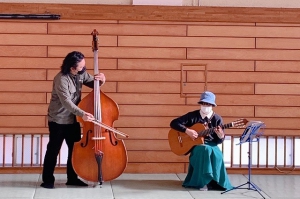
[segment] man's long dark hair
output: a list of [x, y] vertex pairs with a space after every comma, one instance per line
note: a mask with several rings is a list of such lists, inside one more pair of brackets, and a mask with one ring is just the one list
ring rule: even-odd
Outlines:
[[84, 55], [80, 52], [76, 51], [72, 51], [74, 52], [71, 52], [67, 55], [63, 61], [63, 63], [61, 67], [61, 73], [64, 75], [66, 75], [70, 73], [70, 71], [71, 67], [72, 67], [76, 68], [78, 63], [82, 61], [84, 59]]

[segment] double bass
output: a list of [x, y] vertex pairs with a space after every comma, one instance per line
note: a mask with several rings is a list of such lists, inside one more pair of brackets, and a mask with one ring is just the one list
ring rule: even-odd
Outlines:
[[[123, 140], [117, 138], [116, 134], [117, 134], [127, 137], [129, 136], [117, 130], [112, 127], [115, 120], [117, 120], [119, 115], [119, 109], [117, 104], [103, 92], [100, 89], [99, 80], [94, 80], [94, 89], [85, 97], [81, 101], [77, 106], [88, 113], [94, 113], [95, 120], [91, 122], [83, 121], [83, 118], [77, 116], [77, 120], [82, 123], [82, 137], [80, 141], [75, 143], [73, 148], [72, 161], [73, 167], [78, 176], [88, 181], [95, 182], [99, 182], [100, 186], [105, 181], [109, 181], [114, 179], [121, 175], [126, 168], [128, 159], [125, 145]], [[96, 29], [91, 33], [93, 37], [92, 47], [94, 55], [94, 73], [95, 75], [99, 73], [98, 64], [98, 33]]]

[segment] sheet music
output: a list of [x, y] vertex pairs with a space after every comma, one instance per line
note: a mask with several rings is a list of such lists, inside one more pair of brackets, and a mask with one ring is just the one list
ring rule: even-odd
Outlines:
[[243, 133], [240, 138], [240, 143], [239, 143], [236, 145], [241, 144], [247, 142], [252, 142], [255, 137], [257, 142], [258, 140], [260, 135], [262, 135], [263, 131], [261, 128], [264, 128], [265, 126], [264, 122], [260, 121], [249, 121]]

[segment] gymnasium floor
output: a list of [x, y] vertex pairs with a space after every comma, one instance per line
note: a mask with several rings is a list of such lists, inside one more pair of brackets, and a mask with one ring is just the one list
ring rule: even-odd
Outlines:
[[[181, 186], [183, 180], [187, 174], [130, 174], [124, 173], [118, 178], [110, 182], [104, 182], [101, 189], [99, 185], [93, 186], [90, 182], [88, 187], [69, 187], [65, 185], [66, 179], [66, 174], [56, 174], [55, 189], [46, 189], [39, 186], [41, 182], [41, 174], [0, 174], [0, 199], [197, 199], [208, 198], [212, 199], [233, 198], [237, 199], [256, 198], [300, 198], [300, 176], [296, 175], [251, 175], [251, 182], [247, 180], [247, 175], [235, 174], [237, 175], [229, 175], [231, 182], [235, 187], [247, 183], [241, 187], [245, 189], [237, 189], [221, 194], [221, 191], [201, 191], [194, 189], [186, 189]], [[261, 190], [260, 192], [255, 190], [248, 190], [249, 186], [248, 182], [256, 184]]]

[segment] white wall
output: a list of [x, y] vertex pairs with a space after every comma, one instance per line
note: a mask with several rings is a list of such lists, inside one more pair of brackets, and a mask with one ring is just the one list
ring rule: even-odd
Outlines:
[[[185, 6], [211, 6], [234, 7], [258, 7], [291, 8], [300, 8], [300, 0], [285, 0], [287, 1], [281, 0], [242, 0], [174, 0], [172, 4], [172, 0], [0, 0], [0, 2], [15, 3], [49, 3], [80, 4], [106, 4], [129, 5], [133, 5], [135, 1], [138, 2], [143, 2], [144, 5], [153, 5], [155, 1], [157, 5], [172, 5], [176, 6], [180, 5]], [[140, 5], [142, 3], [136, 3]]]
[[54, 3], [71, 4], [115, 4], [126, 5], [130, 5], [132, 4], [132, 0], [0, 0], [0, 2], [13, 3]]
[[265, 7], [284, 8], [300, 8], [300, 1], [298, 0], [199, 0], [200, 7], [201, 6], [212, 6], [231, 7]]

